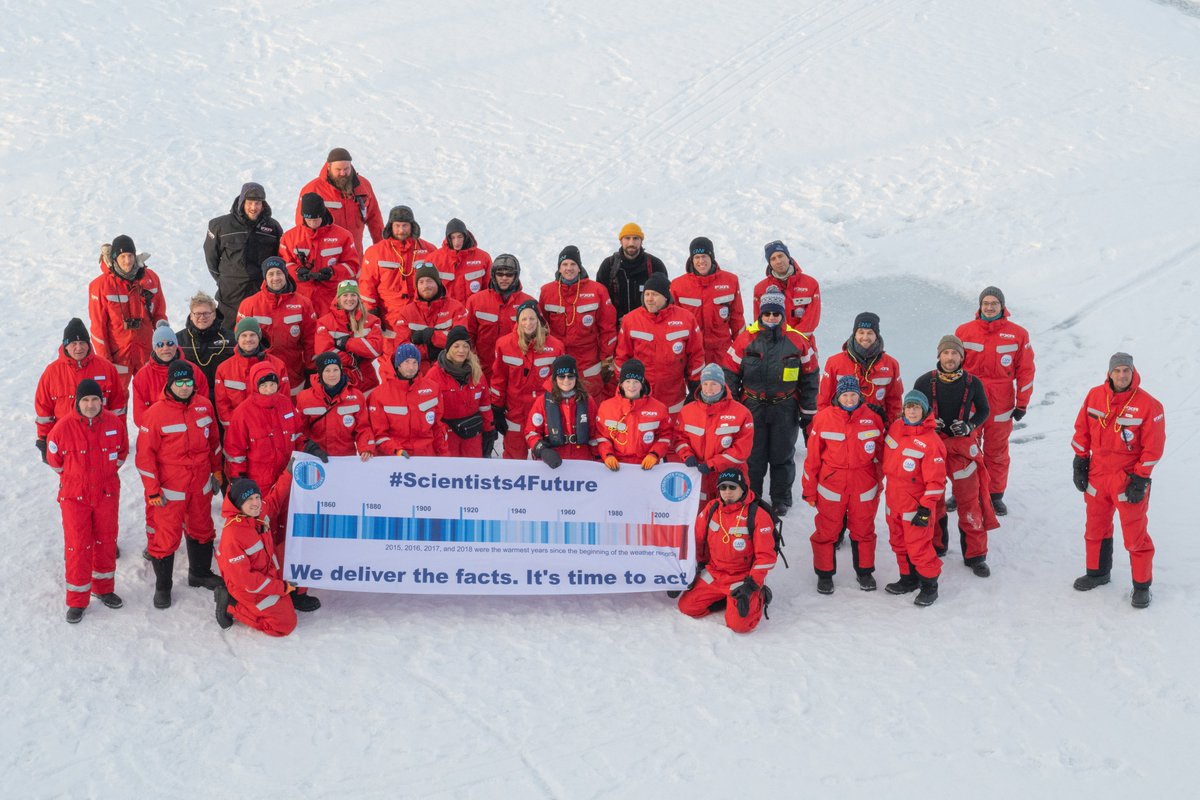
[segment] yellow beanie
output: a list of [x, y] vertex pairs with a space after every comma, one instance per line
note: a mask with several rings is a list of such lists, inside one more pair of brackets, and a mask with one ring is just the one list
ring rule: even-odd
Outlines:
[[633, 222], [629, 222], [621, 228], [618, 239], [630, 236], [634, 236], [644, 240], [645, 238], [643, 231], [637, 223]]

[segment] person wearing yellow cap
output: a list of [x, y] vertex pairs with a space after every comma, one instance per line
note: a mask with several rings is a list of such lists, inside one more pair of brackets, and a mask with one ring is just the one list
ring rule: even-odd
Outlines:
[[644, 233], [638, 223], [630, 222], [621, 228], [619, 234], [620, 248], [602, 262], [597, 272], [596, 281], [606, 288], [617, 311], [617, 322], [619, 327], [621, 317], [642, 305], [642, 293], [646, 280], [653, 274], [668, 275], [663, 261], [643, 250]]

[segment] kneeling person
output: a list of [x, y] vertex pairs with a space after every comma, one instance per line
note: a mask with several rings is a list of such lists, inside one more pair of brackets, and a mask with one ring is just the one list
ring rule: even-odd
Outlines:
[[270, 517], [279, 512], [288, 495], [291, 483], [291, 472], [284, 472], [264, 500], [256, 483], [247, 477], [233, 480], [223, 503], [222, 514], [225, 520], [217, 555], [224, 582], [215, 592], [217, 622], [223, 628], [229, 628], [235, 620], [273, 636], [286, 636], [296, 628], [297, 619], [291, 596], [295, 587], [283, 581], [272, 538]]

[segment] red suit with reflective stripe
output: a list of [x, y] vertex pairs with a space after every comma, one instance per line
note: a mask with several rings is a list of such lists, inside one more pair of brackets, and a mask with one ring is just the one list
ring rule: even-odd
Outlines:
[[448, 295], [462, 304], [473, 294], [487, 287], [490, 281], [491, 256], [485, 251], [476, 246], [473, 236], [468, 235], [468, 240], [463, 249], [455, 251], [444, 239], [442, 246], [431, 254], [428, 259], [437, 269]]
[[291, 397], [291, 385], [287, 375], [287, 370], [282, 361], [260, 348], [254, 354], [247, 356], [239, 347], [235, 347], [233, 356], [222, 362], [218, 367], [216, 373], [215, 400], [218, 416], [223, 426], [228, 426], [235, 410], [250, 394], [250, 373], [253, 367], [260, 363], [265, 363], [273, 367], [275, 372], [281, 379], [280, 392], [286, 396]]
[[[483, 458], [482, 441], [482, 432], [495, 430], [490, 402], [491, 397], [489, 384], [482, 376], [478, 382], [472, 381], [469, 377], [462, 383], [443, 369], [440, 360], [424, 376], [438, 388], [442, 417], [446, 427], [448, 456]], [[481, 425], [480, 434], [465, 439], [459, 436], [448, 421], [465, 419], [476, 415], [480, 417]]]
[[60, 345], [58, 358], [46, 367], [38, 382], [35, 394], [36, 429], [38, 438], [45, 438], [57, 421], [71, 415], [75, 409], [75, 391], [80, 381], [86, 378], [94, 379], [101, 388], [104, 408], [124, 420], [128, 399], [125, 385], [113, 364], [100, 356], [90, 353], [78, 362], [66, 355], [65, 346]]
[[333, 223], [348, 231], [358, 252], [362, 252], [363, 232], [366, 227], [369, 231], [373, 242], [380, 242], [383, 232], [383, 219], [376, 197], [370, 182], [355, 171], [352, 172], [353, 185], [350, 193], [345, 193], [329, 181], [328, 164], [322, 166], [319, 175], [304, 186], [300, 191], [295, 214], [295, 225], [302, 226], [301, 202], [304, 194], [312, 192], [320, 195], [324, 201], [326, 209]]
[[601, 361], [614, 356], [617, 338], [616, 310], [605, 287], [595, 281], [581, 276], [572, 284], [565, 284], [559, 279], [546, 284], [541, 288], [538, 301], [550, 333], [562, 342], [566, 353], [576, 358], [580, 378], [587, 392], [593, 396], [602, 396], [604, 388]]
[[753, 521], [747, 520], [749, 503], [756, 498], [753, 492], [748, 492], [741, 500], [726, 505], [718, 498], [711, 501], [701, 510], [696, 522], [697, 576], [693, 586], [679, 597], [678, 606], [683, 613], [698, 619], [711, 613], [710, 605], [725, 600], [725, 622], [728, 627], [738, 633], [748, 633], [756, 627], [762, 617], [763, 607], [761, 590], [751, 596], [749, 612], [745, 618], [739, 615], [729, 592], [751, 575], [760, 587], [764, 585], [767, 573], [775, 566], [777, 556], [774, 549], [773, 521], [765, 508], [758, 507]]
[[214, 411], [207, 397], [195, 391], [186, 403], [171, 395], [168, 387], [163, 397], [146, 412], [137, 437], [135, 463], [142, 480], [146, 498], [158, 494], [167, 502], [153, 510], [153, 535], [146, 550], [152, 558], [163, 558], [176, 552], [185, 529], [189, 538], [201, 543], [211, 542], [215, 535], [212, 518], [210, 481], [212, 473], [221, 469], [221, 446]]
[[275, 520], [284, 517], [291, 477], [286, 471], [264, 496], [261, 516], [255, 517], [242, 515], [227, 496], [221, 505], [224, 524], [216, 555], [220, 572], [231, 597], [236, 603], [228, 609], [234, 618], [251, 627], [273, 636], [285, 636], [295, 629], [297, 620], [293, 604], [281, 575], [282, 567], [272, 540], [272, 528], [280, 526]]
[[902, 409], [903, 386], [898, 362], [891, 356], [882, 352], [875, 358], [863, 363], [848, 353], [848, 341], [840, 351], [827, 359], [821, 379], [817, 396], [817, 410], [833, 406], [836, 400], [834, 394], [838, 378], [850, 375], [858, 380], [865, 403], [883, 406], [885, 423], [898, 418]]
[[769, 287], [776, 287], [786, 298], [787, 319], [788, 325], [807, 335], [815, 342], [815, 331], [819, 324], [821, 313], [821, 301], [818, 281], [810, 275], [803, 273], [794, 259], [789, 259], [793, 268], [792, 274], [784, 280], [774, 275], [769, 265], [766, 270], [766, 277], [755, 286], [753, 310], [755, 319], [759, 318], [760, 299]]
[[495, 358], [495, 346], [500, 337], [516, 328], [516, 309], [523, 303], [534, 298], [521, 290], [518, 277], [513, 284], [514, 289], [506, 299], [493, 286], [471, 296], [466, 302], [466, 326], [486, 378], [490, 381]]
[[[314, 350], [318, 353], [336, 351], [343, 370], [347, 376], [351, 385], [366, 394], [379, 384], [375, 362], [384, 352], [384, 343], [380, 321], [376, 316], [367, 312], [361, 304], [351, 313], [337, 307], [336, 306], [318, 320], [314, 342]], [[359, 318], [360, 330], [356, 333], [352, 330], [350, 313], [354, 314]], [[335, 342], [345, 343], [342, 349], [335, 348]]]
[[674, 450], [676, 459], [681, 462], [693, 455], [699, 463], [709, 466], [710, 471], [701, 479], [701, 502], [716, 497], [716, 478], [722, 470], [735, 466], [745, 469], [753, 446], [754, 424], [751, 412], [742, 404], [731, 397], [726, 388], [720, 399], [710, 404], [698, 397], [684, 406], [675, 421], [674, 432], [676, 443]]
[[667, 305], [656, 314], [652, 314], [643, 307], [633, 310], [622, 319], [615, 359], [615, 368], [617, 372], [625, 361], [635, 357], [645, 365], [647, 380], [658, 398], [674, 414], [683, 408], [689, 382], [698, 382], [704, 365], [704, 340], [695, 316], [685, 309], [675, 305]]
[[128, 442], [125, 419], [102, 409], [97, 417], [89, 420], [73, 410], [59, 419], [47, 436], [47, 462], [60, 476], [59, 499], [64, 533], [66, 577], [66, 604], [70, 607], [87, 607], [90, 593], [100, 595], [114, 592], [120, 487], [118, 471], [128, 455]]
[[[547, 447], [552, 447], [565, 460], [594, 460], [594, 446], [599, 444], [596, 421], [598, 410], [594, 399], [588, 395], [584, 412], [587, 416], [587, 434], [581, 438], [578, 421], [580, 407], [578, 395], [563, 398], [556, 404], [548, 391], [535, 401], [525, 422], [523, 432], [527, 448], [532, 451], [540, 441]], [[561, 427], [557, 441], [551, 429], [551, 407], [556, 407]]]
[[[166, 383], [168, 364], [161, 363], [153, 354], [150, 360], [136, 373], [130, 386], [131, 392], [130, 408], [135, 426], [139, 426], [146, 411], [163, 397], [163, 393]], [[209, 392], [208, 381], [200, 369], [193, 370], [196, 392], [208, 398]]]
[[1123, 392], [1115, 392], [1109, 379], [1090, 390], [1077, 417], [1072, 445], [1077, 456], [1090, 457], [1088, 484], [1085, 496], [1086, 520], [1085, 540], [1088, 572], [1097, 574], [1110, 572], [1111, 562], [1114, 511], [1119, 515], [1125, 547], [1130, 555], [1132, 578], [1135, 585], [1150, 586], [1154, 545], [1148, 532], [1147, 519], [1150, 488], [1140, 503], [1129, 503], [1124, 495], [1131, 474], [1149, 479], [1165, 448], [1165, 416], [1162, 404], [1140, 387], [1140, 376], [1135, 369], [1131, 386]]
[[670, 284], [672, 297], [677, 304], [689, 311], [697, 318], [702, 332], [705, 363], [720, 363], [731, 342], [745, 326], [744, 312], [738, 277], [731, 273], [723, 271], [714, 260], [712, 270], [706, 275], [695, 274], [689, 259], [688, 273], [674, 279]]
[[318, 444], [331, 456], [351, 456], [364, 452], [373, 452], [372, 442], [374, 436], [370, 423], [367, 405], [364, 395], [347, 383], [332, 396], [327, 393], [317, 374], [311, 377], [310, 386], [302, 391], [296, 398], [296, 406], [304, 435]]
[[438, 387], [426, 376], [418, 376], [412, 380], [397, 377], [393, 371], [368, 397], [369, 415], [375, 438], [374, 451], [380, 455], [398, 455], [402, 451], [410, 456], [444, 456], [449, 455], [442, 408]]
[[[286, 232], [281, 239], [279, 254], [287, 263], [287, 270], [296, 287], [296, 292], [310, 301], [314, 310], [328, 308], [335, 296], [338, 282], [356, 278], [360, 264], [360, 259], [351, 235], [345, 228], [329, 223], [330, 218], [327, 211], [324, 223], [315, 230], [303, 224]], [[298, 270], [304, 265], [313, 273], [325, 268], [331, 268], [333, 273], [329, 279], [301, 281], [298, 277]]]
[[288, 396], [281, 391], [268, 395], [260, 394], [258, 384], [259, 380], [274, 370], [268, 365], [260, 363], [252, 369], [249, 377], [250, 393], [246, 401], [238, 406], [226, 431], [224, 444], [227, 478], [231, 481], [236, 478], [248, 477], [260, 486], [272, 486], [285, 469], [293, 452], [302, 446], [303, 433], [300, 417]]
[[[891, 546], [896, 556], [901, 577], [910, 575], [914, 569], [919, 577], [934, 578], [940, 575], [942, 562], [936, 553], [933, 542], [938, 510], [943, 504], [946, 479], [946, 449], [936, 431], [934, 416], [928, 416], [919, 425], [908, 425], [903, 419], [892, 421], [885, 439], [882, 468], [885, 479], [885, 516], [889, 530]], [[920, 506], [931, 511], [929, 523], [923, 527], [914, 526], [911, 521]]]
[[387, 318], [416, 297], [414, 271], [414, 262], [427, 260], [437, 246], [418, 237], [410, 236], [402, 242], [390, 236], [386, 237], [369, 248], [364, 253], [358, 279], [360, 295], [367, 308], [375, 312], [382, 318]]
[[811, 537], [815, 570], [818, 575], [832, 575], [836, 573], [835, 545], [842, 530], [847, 527], [851, 539], [853, 564], [856, 574], [871, 574], [874, 569], [876, 542], [875, 517], [879, 502], [884, 425], [876, 413], [861, 402], [852, 412], [836, 404], [818, 412], [811, 425], [802, 475], [802, 492], [805, 501], [816, 508], [815, 530]]
[[529, 455], [523, 432], [528, 413], [534, 401], [543, 391], [554, 360], [564, 353], [563, 345], [557, 338], [547, 335], [541, 349], [531, 342], [523, 352], [518, 341], [520, 334], [515, 331], [500, 338], [497, 343], [491, 381], [491, 405], [504, 409], [509, 431], [504, 435], [503, 458], [523, 460]]
[[1000, 319], [989, 322], [979, 317], [957, 328], [956, 334], [962, 341], [965, 352], [964, 369], [981, 380], [984, 386], [989, 406], [989, 419], [981, 426], [983, 458], [988, 472], [991, 493], [1003, 494], [1007, 486], [1010, 461], [1009, 440], [1013, 427], [1012, 413], [1015, 408], [1027, 409], [1031, 398], [1035, 374], [1034, 355], [1027, 330], [1009, 320], [1009, 310], [1005, 308]]
[[[167, 319], [165, 298], [161, 290], [161, 283], [155, 272], [147, 267], [137, 267], [131, 280], [120, 277], [102, 263], [102, 273], [90, 282], [89, 289], [89, 306], [90, 330], [95, 353], [114, 364], [124, 390], [136, 371], [149, 360], [152, 350], [152, 335], [158, 321]], [[130, 322], [137, 325], [133, 328], [127, 327]]]
[[270, 291], [264, 282], [260, 291], [243, 300], [238, 308], [237, 321], [252, 316], [258, 321], [269, 352], [285, 365], [293, 396], [305, 385], [306, 369], [311, 367], [312, 359], [316, 352], [313, 345], [318, 316], [308, 298], [293, 290], [285, 290], [277, 294]]
[[420, 374], [425, 374], [436, 360], [437, 353], [445, 347], [447, 334], [452, 327], [467, 324], [467, 312], [462, 303], [445, 295], [445, 288], [439, 288], [437, 295], [431, 300], [417, 299], [403, 306], [387, 321], [395, 336], [385, 340], [384, 360], [380, 364], [380, 373], [391, 372], [391, 363], [398, 345], [411, 341], [413, 331], [429, 328], [435, 329], [431, 343], [416, 345], [421, 353]]
[[673, 439], [673, 429], [672, 418], [665, 405], [653, 397], [641, 397], [632, 401], [620, 395], [602, 401], [597, 411], [595, 435], [599, 440], [595, 450], [602, 461], [612, 454], [619, 462], [629, 464], [640, 464], [647, 455], [652, 453], [662, 461], [668, 455]]

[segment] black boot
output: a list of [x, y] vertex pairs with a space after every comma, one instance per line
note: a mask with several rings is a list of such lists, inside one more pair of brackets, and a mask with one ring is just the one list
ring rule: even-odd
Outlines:
[[905, 594], [914, 591], [918, 588], [919, 582], [918, 576], [915, 572], [911, 572], [907, 575], [901, 575], [896, 582], [885, 585], [884, 589], [887, 593], [896, 595]]
[[215, 612], [216, 620], [222, 629], [228, 629], [233, 625], [234, 619], [229, 610], [230, 607], [236, 605], [236, 601], [232, 598], [223, 581], [214, 589], [215, 605]]
[[834, 544], [834, 549], [839, 551], [845, 540], [846, 532], [844, 527], [839, 534]]
[[123, 599], [114, 592], [100, 594], [92, 593], [97, 599], [108, 608], [118, 609], [123, 607]]
[[817, 590], [819, 593], [828, 595], [834, 593], [834, 583], [832, 575], [818, 575]]
[[980, 559], [978, 562], [967, 564], [969, 566], [977, 577], [986, 578], [991, 576], [990, 568], [984, 559]]
[[188, 576], [188, 587], [201, 587], [213, 590], [222, 583], [221, 577], [212, 572], [213, 542], [201, 543], [185, 536], [185, 539], [189, 561]]
[[790, 503], [778, 502], [771, 505], [777, 517], [782, 518], [786, 516], [790, 507]]
[[311, 612], [320, 608], [321, 604], [319, 599], [309, 594], [305, 593], [293, 592], [292, 597], [293, 605], [296, 611], [301, 612]]
[[938, 598], [938, 577], [930, 578], [919, 577], [920, 591], [914, 600], [914, 604], [922, 607], [932, 605]]
[[877, 587], [877, 583], [872, 573], [859, 573], [857, 576], [857, 581], [861, 590], [866, 591], [875, 591]]
[[1132, 606], [1139, 609], [1149, 607], [1152, 597], [1149, 584], [1141, 585], [1135, 583], [1132, 594], [1131, 601]]
[[952, 493], [950, 496], [946, 498], [945, 505], [947, 513], [952, 513], [956, 511], [957, 507], [957, 503], [955, 498]]
[[85, 609], [81, 607], [68, 607], [66, 613], [66, 621], [71, 624], [76, 624], [82, 620]]
[[1094, 574], [1089, 570], [1087, 574], [1076, 579], [1073, 585], [1076, 590], [1083, 591], [1089, 591], [1110, 582], [1110, 573]]
[[154, 608], [165, 609], [171, 607], [171, 592], [173, 584], [173, 571], [175, 554], [173, 553], [163, 558], [151, 558], [156, 580], [153, 602]]
[[1003, 493], [995, 493], [990, 495], [991, 500], [994, 512], [997, 516], [1003, 516], [1007, 515], [1008, 511], [1003, 499]]

